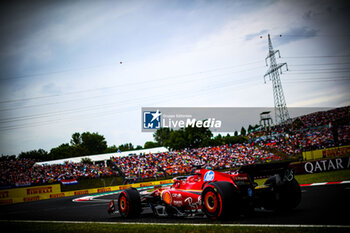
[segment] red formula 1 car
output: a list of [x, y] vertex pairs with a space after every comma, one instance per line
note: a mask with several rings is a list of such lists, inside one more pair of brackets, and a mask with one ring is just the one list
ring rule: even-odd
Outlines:
[[[134, 188], [124, 190], [119, 194], [117, 206], [112, 199], [109, 205], [108, 213], [116, 212], [116, 205], [120, 215], [125, 218], [137, 217], [146, 208], [150, 207], [156, 216], [185, 216], [201, 215], [205, 214], [208, 218], [213, 219], [229, 218], [242, 213], [248, 213], [254, 210], [254, 208], [262, 207], [269, 210], [278, 209], [289, 209], [294, 208], [301, 202], [301, 191], [298, 182], [294, 179], [293, 170], [288, 167], [289, 163], [277, 163], [273, 164], [260, 164], [244, 166], [238, 171], [229, 173], [225, 173], [204, 169], [196, 169], [193, 175], [177, 177], [173, 179], [174, 183], [170, 186], [163, 187], [159, 186], [148, 190], [144, 190], [140, 192]], [[271, 176], [267, 180], [264, 185], [258, 186], [254, 181], [254, 177], [261, 176], [265, 177], [270, 174]]]

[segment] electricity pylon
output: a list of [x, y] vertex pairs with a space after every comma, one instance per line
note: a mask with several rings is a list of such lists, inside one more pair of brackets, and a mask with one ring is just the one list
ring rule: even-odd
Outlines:
[[275, 54], [278, 53], [280, 59], [280, 54], [279, 50], [274, 50], [272, 44], [270, 37], [270, 34], [268, 34], [268, 39], [269, 51], [268, 55], [265, 59], [266, 66], [268, 66], [267, 59], [271, 60], [270, 61], [270, 66], [265, 75], [264, 76], [264, 80], [265, 84], [266, 82], [265, 76], [269, 76], [270, 81], [272, 82], [273, 90], [274, 101], [275, 115], [275, 122], [278, 123], [288, 123], [290, 119], [290, 118], [287, 107], [280, 78], [280, 72], [282, 75], [282, 68], [285, 64], [287, 72], [288, 68], [287, 63], [278, 63], [277, 65]]

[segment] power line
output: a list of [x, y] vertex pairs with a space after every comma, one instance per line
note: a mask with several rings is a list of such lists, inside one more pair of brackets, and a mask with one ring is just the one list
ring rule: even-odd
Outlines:
[[[55, 124], [58, 122], [67, 121], [65, 120], [81, 119], [81, 117], [88, 118], [102, 117], [106, 115], [106, 113], [113, 114], [119, 113], [124, 111], [113, 110], [111, 107], [108, 111], [91, 112], [87, 114], [80, 115], [70, 116], [65, 115], [64, 117], [56, 118], [52, 118], [48, 120], [43, 120], [44, 118], [43, 116], [39, 117], [39, 121], [27, 123], [6, 126], [0, 127], [0, 131], [12, 130], [17, 129], [47, 125]], [[234, 86], [240, 86], [244, 85], [245, 86], [249, 85], [250, 86], [253, 82], [243, 83], [247, 80], [244, 78], [240, 80], [237, 80], [233, 83], [228, 83], [225, 85], [215, 87], [211, 86], [209, 89], [196, 91], [191, 92], [190, 96], [207, 95], [208, 92], [212, 91], [216, 91], [216, 89], [231, 88]], [[188, 98], [188, 95], [179, 95], [178, 91], [174, 91], [174, 92], [165, 96], [163, 95], [156, 95], [148, 97], [157, 100], [164, 101], [168, 99], [172, 99], [175, 97], [180, 99], [183, 98]], [[139, 103], [140, 100], [146, 100], [142, 96], [141, 98], [133, 99], [132, 102]], [[120, 109], [120, 108], [116, 103], [110, 106]], [[88, 110], [79, 111], [74, 113], [82, 113]], [[56, 116], [45, 116], [45, 118], [50, 117], [58, 117]], [[97, 110], [95, 109], [87, 109], [90, 110]], [[106, 109], [106, 105], [105, 107], [101, 109]], [[254, 82], [258, 82], [255, 79]], [[243, 81], [238, 83], [237, 81]], [[10, 123], [12, 122], [7, 122]]]
[[[70, 114], [82, 112], [89, 111], [97, 110], [103, 108], [111, 107], [118, 103], [118, 102], [113, 101], [113, 102], [105, 104], [91, 105], [78, 108], [67, 109], [58, 111], [42, 113], [30, 115], [14, 117], [2, 119], [0, 121], [2, 123], [7, 123], [21, 121], [37, 119], [50, 117], [54, 117], [58, 115], [65, 114]], [[291, 80], [284, 80], [287, 81], [299, 80], [302, 81], [310, 81], [314, 82], [321, 81], [325, 81], [344, 80], [348, 80], [348, 78], [346, 77], [334, 79], [335, 78], [329, 78], [327, 77], [323, 78], [318, 77], [314, 78], [308, 79], [303, 78], [299, 78]], [[209, 77], [213, 78], [211, 77], [221, 76], [222, 74], [221, 75], [209, 76]], [[244, 79], [242, 80], [235, 80], [235, 82], [244, 81]], [[140, 98], [142, 99], [136, 99], [137, 101], [140, 100], [144, 100], [144, 98]], [[162, 86], [158, 86], [158, 88], [162, 88]], [[28, 107], [32, 107], [34, 106], [30, 106]], [[242, 72], [242, 69], [241, 71], [238, 72]], [[226, 73], [229, 74], [231, 73]], [[48, 103], [51, 104], [53, 103]]]
[[[12, 99], [0, 101], [0, 104], [7, 103], [24, 101], [51, 98], [65, 96], [69, 95], [73, 95], [92, 92], [104, 90], [121, 87], [131, 85], [136, 85], [141, 83], [145, 83], [149, 82], [175, 78], [190, 76], [203, 73], [214, 72], [220, 70], [228, 69], [254, 64], [261, 63], [257, 60], [243, 64], [239, 64], [237, 65], [218, 68], [211, 69], [207, 70], [194, 72], [192, 73], [174, 76], [165, 78], [163, 77], [159, 79], [148, 80], [143, 82], [137, 82], [124, 84], [120, 84], [107, 87], [96, 88], [77, 91], [70, 92], [61, 94], [56, 94], [43, 96], [29, 97], [28, 98]], [[40, 75], [41, 76], [59, 73], [69, 72], [76, 71], [92, 69], [109, 66], [117, 64], [115, 62], [110, 64], [102, 65], [98, 65], [94, 66], [70, 69], [57, 71], [38, 73], [40, 74], [33, 74], [23, 75], [26, 77], [31, 77]], [[325, 56], [310, 56], [288, 57], [281, 57], [284, 58], [295, 58], [299, 59], [306, 58], [319, 58], [342, 57], [350, 57], [350, 55], [337, 56], [331, 55]], [[330, 63], [333, 64], [350, 64], [350, 63]], [[325, 64], [318, 64], [321, 65], [327, 65]], [[293, 66], [299, 66], [298, 64]], [[6, 79], [11, 79], [9, 78], [3, 78]]]
[[306, 38], [315, 37], [350, 37], [350, 34], [282, 34], [284, 35], [280, 35], [280, 37], [308, 37]]
[[311, 81], [315, 82], [320, 81], [343, 81], [350, 80], [350, 78], [322, 78], [324, 79], [320, 78], [315, 79], [313, 78], [299, 78], [295, 79], [291, 79], [283, 80], [287, 82], [292, 81]]
[[[99, 105], [85, 106], [80, 108], [68, 109], [58, 111], [42, 113], [31, 115], [24, 116], [20, 116], [13, 118], [1, 119], [5, 122], [2, 123], [9, 123], [14, 122], [48, 118], [57, 119], [57, 117], [61, 117], [62, 114], [71, 114], [80, 113], [88, 111], [100, 111], [94, 114], [100, 114], [101, 109], [111, 107], [112, 107], [119, 102], [112, 102], [103, 105]], [[224, 67], [217, 68], [186, 74], [157, 79], [140, 82], [134, 82], [135, 85], [145, 84], [155, 80], [161, 81], [164, 80], [172, 80], [179, 77], [183, 77], [187, 76], [196, 75], [206, 74], [211, 72], [215, 72], [227, 69], [231, 69], [236, 67], [240, 67], [258, 63], [261, 61], [255, 61], [239, 65]], [[132, 84], [128, 83], [124, 84], [94, 89], [81, 90], [75, 92], [71, 92], [59, 95], [51, 95], [56, 97], [58, 96], [62, 97], [68, 95], [79, 94], [92, 92], [114, 88], [121, 87]], [[230, 74], [249, 71], [256, 69], [261, 69], [260, 65], [259, 67], [241, 70], [236, 70], [229, 72], [225, 74], [217, 74], [210, 76], [204, 77], [202, 76], [196, 77], [193, 79], [188, 79], [187, 81], [195, 80], [205, 78], [210, 78]], [[326, 82], [336, 80], [334, 79], [314, 79], [312, 80], [299, 80], [302, 81], [311, 82], [315, 82], [319, 81]], [[47, 96], [33, 97], [19, 100], [30, 100], [42, 98], [47, 98]], [[79, 101], [79, 99], [75, 99], [73, 100], [58, 102], [59, 103], [63, 103], [70, 102]], [[291, 72], [300, 72], [311, 71], [309, 70], [299, 70], [293, 71]], [[227, 86], [237, 85], [237, 83], [231, 84], [228, 83], [225, 87]], [[143, 98], [131, 100], [136, 101], [145, 100]], [[43, 105], [50, 105], [56, 103], [44, 103]], [[349, 80], [347, 79], [335, 79], [338, 81]], [[293, 73], [291, 74], [297, 75], [304, 74], [302, 73]], [[329, 71], [333, 69], [321, 69], [324, 71]], [[288, 82], [293, 82], [293, 80], [285, 80]], [[95, 98], [100, 96], [93, 96], [90, 98]], [[331, 64], [340, 64], [338, 63], [328, 63]], [[19, 101], [18, 99], [16, 100], [9, 100], [12, 101]], [[33, 105], [26, 107], [34, 107]], [[326, 64], [318, 64], [321, 65], [328, 65]], [[120, 102], [125, 103], [125, 100]], [[219, 86], [218, 88], [225, 88]], [[107, 94], [102, 96], [108, 96]], [[311, 73], [305, 73], [308, 74], [313, 74]], [[290, 75], [291, 73], [286, 73]], [[240, 80], [235, 80], [236, 82]], [[214, 86], [209, 87], [213, 88]], [[162, 88], [161, 86], [158, 88]], [[91, 97], [87, 97], [86, 99]], [[52, 120], [50, 120], [53, 124]]]
[[[126, 90], [124, 91], [120, 91], [113, 93], [85, 97], [72, 99], [64, 101], [62, 101], [43, 103], [25, 106], [21, 106], [21, 109], [26, 108], [40, 107], [50, 105], [74, 102], [90, 99], [94, 99], [102, 97], [118, 95], [128, 93], [130, 93], [130, 90]], [[211, 79], [217, 77], [221, 77], [229, 75], [236, 73], [239, 73], [251, 71], [262, 68], [262, 66], [258, 66], [258, 67], [251, 68], [243, 70], [237, 70], [233, 72], [229, 72], [207, 76], [200, 76], [191, 78], [186, 80], [187, 83], [194, 82], [199, 80], [203, 81], [205, 79]], [[141, 86], [138, 88], [133, 88], [133, 92], [138, 92], [143, 90], [146, 89], [149, 91], [155, 91], [155, 89], [162, 89], [166, 86], [170, 84], [168, 83], [167, 83], [163, 85], [162, 84], [158, 82], [158, 85], [145, 88], [145, 87]], [[0, 109], [0, 111], [5, 111], [18, 110], [18, 107], [14, 107], [12, 108], [6, 108]], [[179, 80], [175, 79], [170, 80], [172, 81], [179, 82], [177, 81]], [[150, 82], [146, 82], [147, 84]]]
[[101, 68], [111, 66], [113, 66], [119, 63], [120, 64], [121, 64], [120, 62], [116, 63], [117, 62], [113, 63], [101, 65], [97, 65], [84, 67], [73, 68], [69, 69], [58, 70], [54, 71], [37, 73], [31, 74], [17, 75], [9, 77], [1, 78], [0, 77], [0, 81], [3, 80], [7, 80], [20, 79], [36, 77], [45, 76], [55, 74], [71, 72], [88, 70]]
[[311, 63], [307, 64], [293, 64], [289, 65], [289, 67], [298, 66], [323, 66], [338, 65], [349, 65], [350, 63], [350, 62], [339, 62], [335, 63], [313, 63], [309, 64]]
[[325, 68], [309, 69], [300, 69], [292, 70], [294, 69], [289, 69], [289, 71], [295, 71], [297, 72], [302, 71], [300, 72], [309, 71], [337, 71], [335, 70], [344, 71], [350, 71], [350, 67], [348, 68]]
[[[261, 61], [253, 61], [246, 63], [232, 66], [228, 66], [201, 71], [185, 74], [159, 78], [143, 81], [131, 82], [133, 83], [119, 84], [115, 85], [106, 87], [97, 88], [82, 90], [69, 92], [61, 94], [57, 94], [42, 96], [31, 97], [25, 98], [16, 99], [12, 99], [0, 101], [0, 104], [7, 103], [19, 102], [23, 101], [34, 100], [50, 98], [65, 96], [80, 94], [85, 93], [93, 92], [110, 89], [127, 86], [139, 85], [140, 84], [153, 82], [162, 81], [173, 79], [178, 79], [176, 78], [191, 76], [207, 73], [214, 72], [222, 70], [230, 69], [240, 67], [254, 64], [261, 63]], [[243, 72], [241, 71], [236, 71], [239, 72]]]
[[[333, 79], [331, 80], [287, 80], [283, 82], [286, 83], [298, 83], [302, 82], [306, 83], [310, 82], [313, 83], [318, 82], [316, 83], [325, 82], [330, 82], [330, 83], [334, 82], [347, 81], [343, 79]], [[347, 80], [349, 80], [348, 78]]]
[[350, 55], [321, 55], [317, 56], [290, 56], [282, 57], [280, 58], [295, 59], [302, 59], [307, 58], [305, 59], [314, 58], [343, 58], [350, 57]]
[[311, 74], [325, 74], [340, 73], [346, 73], [350, 72], [350, 70], [348, 71], [344, 70], [342, 71], [318, 71], [320, 72], [314, 71], [309, 71], [311, 72], [303, 71], [292, 71], [289, 73], [287, 74], [290, 75], [296, 75]]
[[[0, 123], [17, 122], [15, 121], [30, 120], [35, 119], [43, 117], [49, 117], [54, 116], [58, 114], [66, 114], [78, 112], [82, 111], [86, 111], [98, 109], [113, 106], [118, 103], [120, 103], [117, 101], [113, 101], [113, 102], [102, 104], [89, 105], [87, 106], [62, 110], [58, 111], [49, 112], [22, 116], [13, 117], [0, 119]], [[246, 81], [246, 78], [239, 80], [235, 80], [235, 82]], [[161, 86], [156, 86], [155, 89], [163, 89], [163, 87]], [[139, 101], [144, 99], [142, 96], [141, 98], [137, 98], [135, 99]], [[217, 75], [215, 76], [211, 76], [210, 78], [219, 76]], [[138, 89], [134, 91], [138, 92]], [[154, 92], [154, 89], [151, 91]], [[232, 73], [228, 73], [226, 74], [230, 74]], [[232, 82], [232, 80], [229, 81]], [[125, 101], [122, 102], [125, 103]], [[192, 80], [195, 81], [197, 80]]]

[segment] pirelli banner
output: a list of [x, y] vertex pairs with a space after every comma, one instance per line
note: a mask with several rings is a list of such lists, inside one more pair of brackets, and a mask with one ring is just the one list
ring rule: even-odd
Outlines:
[[330, 158], [334, 158], [343, 156], [348, 155], [350, 155], [350, 146], [342, 146], [340, 147], [336, 147], [324, 149], [322, 149], [311, 151], [303, 152], [303, 159], [306, 160], [314, 160]]
[[96, 188], [92, 189], [79, 190], [73, 191], [61, 192], [60, 184], [49, 185], [45, 186], [37, 186], [33, 187], [17, 188], [0, 190], [0, 205], [12, 204], [15, 203], [33, 201], [55, 198], [65, 197], [72, 196], [89, 194], [111, 192], [121, 190], [133, 187], [135, 188], [139, 188], [158, 185], [168, 184], [174, 182], [171, 180], [164, 180], [160, 181], [148, 182], [132, 184], [116, 186]]
[[52, 184], [54, 185], [40, 186], [29, 187], [19, 188], [14, 188], [10, 189], [0, 190], [0, 203], [1, 205], [6, 204], [10, 204], [14, 203], [23, 202], [33, 201], [47, 199], [56, 197], [57, 194], [61, 193], [60, 184]]

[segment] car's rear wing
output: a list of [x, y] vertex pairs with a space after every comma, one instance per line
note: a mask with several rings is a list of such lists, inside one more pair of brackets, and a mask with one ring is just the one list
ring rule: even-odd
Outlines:
[[269, 177], [269, 176], [277, 174], [284, 175], [287, 170], [290, 170], [289, 165], [291, 162], [289, 161], [287, 162], [278, 162], [259, 164], [245, 165], [240, 168], [238, 172], [239, 173], [246, 173], [252, 178], [258, 178]]

